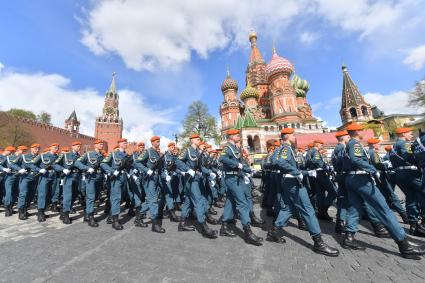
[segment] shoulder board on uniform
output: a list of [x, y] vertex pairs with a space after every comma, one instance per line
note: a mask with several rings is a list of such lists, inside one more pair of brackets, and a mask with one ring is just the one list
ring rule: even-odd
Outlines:
[[354, 154], [355, 156], [360, 157], [362, 156], [362, 147], [359, 143], [355, 143], [353, 146]]

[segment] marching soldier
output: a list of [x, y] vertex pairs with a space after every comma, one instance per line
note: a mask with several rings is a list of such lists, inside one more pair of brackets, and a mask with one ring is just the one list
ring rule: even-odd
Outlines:
[[191, 146], [182, 152], [176, 161], [176, 165], [185, 178], [185, 199], [183, 205], [182, 205], [181, 220], [178, 227], [178, 231], [194, 231], [195, 227], [191, 225], [188, 221], [191, 206], [193, 206], [197, 221], [201, 229], [202, 236], [213, 239], [217, 237], [217, 231], [209, 228], [206, 222], [206, 212], [204, 196], [202, 194], [201, 189], [203, 181], [202, 176], [203, 171], [201, 158], [199, 150], [199, 145], [201, 141], [199, 134], [192, 134], [190, 137]]
[[232, 232], [228, 226], [228, 222], [232, 220], [235, 211], [232, 210], [236, 209], [239, 213], [240, 219], [243, 226], [245, 240], [246, 242], [257, 246], [262, 245], [262, 239], [254, 234], [251, 229], [250, 207], [245, 195], [245, 185], [246, 187], [245, 173], [251, 173], [250, 168], [243, 163], [241, 150], [236, 145], [240, 140], [240, 131], [235, 129], [231, 129], [226, 132], [229, 138], [228, 144], [223, 150], [220, 157], [220, 162], [222, 162], [225, 175], [225, 180], [228, 190], [228, 194], [225, 205], [222, 221], [222, 226], [220, 232], [221, 235], [233, 237], [236, 235]]
[[394, 208], [400, 215], [404, 223], [408, 224], [408, 217], [406, 211], [402, 206], [399, 199], [392, 189], [390, 184], [387, 179], [386, 173], [387, 167], [383, 161], [382, 157], [379, 154], [379, 145], [380, 139], [372, 138], [367, 141], [369, 146], [369, 154], [372, 165], [377, 169], [380, 174], [380, 178], [376, 183], [383, 196], [385, 197], [389, 206]]
[[363, 126], [359, 124], [353, 123], [348, 126], [347, 130], [351, 138], [346, 147], [347, 156], [344, 160], [344, 166], [349, 170], [346, 179], [346, 183], [349, 203], [346, 230], [343, 246], [359, 250], [364, 250], [365, 248], [360, 246], [354, 238], [354, 235], [358, 229], [359, 220], [363, 211], [363, 201], [366, 202], [379, 220], [386, 228], [399, 247], [399, 251], [403, 257], [411, 259], [420, 259], [421, 255], [425, 254], [425, 246], [412, 246], [408, 240], [404, 230], [397, 221], [395, 216], [386, 203], [384, 198], [375, 184], [375, 179], [380, 179], [380, 174], [374, 166], [369, 161], [367, 152], [359, 141], [359, 132], [363, 130]]
[[53, 168], [56, 172], [64, 175], [63, 180], [63, 192], [62, 215], [62, 220], [64, 224], [72, 224], [72, 219], [68, 216], [72, 208], [73, 201], [73, 197], [78, 193], [80, 182], [80, 177], [81, 177], [79, 169], [75, 165], [76, 160], [80, 157], [81, 141], [74, 141], [72, 144], [72, 148], [71, 152], [65, 152], [61, 153], [53, 165]]
[[161, 192], [161, 187], [160, 180], [162, 171], [163, 161], [160, 151], [160, 136], [153, 136], [150, 140], [152, 146], [137, 158], [136, 162], [134, 165], [137, 169], [139, 171], [143, 173], [145, 177], [144, 186], [146, 195], [146, 199], [141, 208], [141, 213], [149, 211], [152, 222], [152, 232], [165, 233], [165, 229], [161, 227], [161, 223], [159, 217], [158, 202]]
[[127, 139], [122, 138], [118, 140], [118, 146], [117, 150], [113, 151], [106, 157], [102, 161], [100, 165], [103, 170], [109, 175], [110, 179], [110, 194], [109, 198], [111, 207], [111, 212], [112, 227], [116, 230], [122, 230], [123, 227], [119, 220], [120, 208], [121, 196], [122, 192], [126, 187], [128, 179], [127, 175], [129, 171], [130, 167], [131, 157], [127, 154], [126, 149], [128, 145]]
[[90, 227], [97, 227], [99, 226], [97, 222], [94, 217], [94, 205], [96, 197], [96, 192], [101, 190], [104, 180], [104, 174], [100, 166], [101, 163], [104, 158], [102, 151], [104, 147], [104, 142], [101, 140], [95, 140], [94, 145], [94, 150], [86, 152], [85, 154], [78, 158], [74, 165], [76, 167], [80, 170], [85, 172], [86, 194], [86, 203], [85, 210], [84, 219]]
[[397, 137], [396, 143], [393, 145], [393, 149], [390, 153], [390, 160], [396, 171], [396, 183], [406, 196], [406, 209], [410, 225], [410, 234], [421, 237], [425, 237], [425, 227], [418, 224], [420, 210], [425, 210], [425, 190], [422, 189], [422, 184], [421, 175], [416, 164], [410, 142], [413, 140], [412, 128], [399, 128], [395, 130]]
[[21, 153], [25, 151], [27, 148], [23, 146], [19, 146], [17, 150], [13, 147], [9, 146], [10, 147], [6, 147], [4, 155], [6, 156], [6, 160], [5, 165], [3, 170], [6, 174], [4, 183], [5, 191], [4, 197], [5, 217], [12, 216], [13, 212], [13, 205], [17, 194], [18, 184], [18, 175], [21, 168], [17, 163], [20, 158]]
[[[291, 202], [297, 209], [299, 213], [306, 223], [307, 228], [314, 242], [313, 249], [316, 253], [334, 257], [339, 255], [339, 251], [329, 246], [322, 240], [320, 227], [313, 207], [312, 206], [306, 189], [303, 185], [302, 181], [307, 172], [302, 172], [298, 167], [292, 147], [296, 141], [293, 128], [285, 128], [281, 130], [281, 138], [283, 142], [277, 161], [277, 165], [280, 171], [280, 179], [282, 183], [280, 187], [282, 189], [281, 193], [286, 202]], [[280, 236], [280, 231], [288, 222], [292, 215], [292, 211], [288, 205], [282, 204], [278, 215], [267, 235], [267, 240], [282, 243], [286, 242], [284, 238]]]
[[38, 176], [39, 176], [37, 190], [37, 195], [38, 221], [42, 222], [46, 221], [45, 210], [46, 206], [49, 201], [49, 196], [53, 193], [54, 187], [56, 180], [56, 174], [53, 168], [53, 163], [57, 160], [59, 147], [59, 143], [54, 143], [49, 146], [48, 151], [37, 156], [33, 160], [30, 166], [32, 171]]

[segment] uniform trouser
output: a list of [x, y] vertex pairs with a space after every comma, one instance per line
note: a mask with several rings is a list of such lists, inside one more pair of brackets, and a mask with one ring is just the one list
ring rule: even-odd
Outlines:
[[173, 176], [170, 182], [172, 194], [172, 197], [175, 203], [181, 203], [181, 196], [180, 196], [183, 190], [183, 187], [181, 181], [181, 177], [177, 175]]
[[86, 207], [85, 210], [86, 214], [90, 214], [94, 212], [94, 205], [96, 197], [96, 193], [103, 184], [103, 179], [102, 177], [90, 176], [91, 177], [86, 177], [85, 183], [86, 187], [86, 195], [85, 199], [86, 203]]
[[396, 171], [396, 180], [398, 185], [405, 195], [406, 199], [406, 211], [410, 222], [417, 222], [419, 217], [420, 211], [425, 209], [425, 200], [424, 196], [425, 188], [422, 188], [422, 184], [421, 177], [419, 171], [410, 170], [406, 170], [402, 169]]
[[51, 202], [54, 203], [58, 203], [61, 193], [61, 189], [60, 180], [61, 182], [60, 176], [56, 174], [55, 178], [53, 179], [50, 191], [51, 197]]
[[5, 178], [4, 185], [5, 189], [4, 200], [4, 205], [6, 206], [11, 205], [15, 202], [18, 190], [18, 178], [16, 175], [12, 174], [8, 174]]
[[[310, 201], [306, 188], [295, 178], [282, 178], [282, 193], [283, 199], [285, 203], [292, 203], [298, 211], [300, 215], [304, 220], [306, 222], [307, 228], [311, 236], [315, 236], [321, 234], [319, 223], [315, 214], [315, 211]], [[288, 222], [292, 215], [293, 215], [289, 205], [282, 204], [278, 215], [274, 223], [275, 227], [282, 227], [286, 226]]]
[[159, 211], [162, 211], [164, 207], [165, 205], [167, 209], [170, 210], [174, 209], [174, 205], [173, 192], [171, 180], [170, 181], [166, 181], [166, 179], [162, 179], [161, 177], [161, 180], [160, 180], [162, 184], [161, 187], [161, 197], [159, 205], [160, 208]]
[[[3, 203], [4, 189], [4, 176], [2, 175], [0, 175], [0, 204]], [[0, 174], [2, 174], [1, 172]]]
[[228, 189], [228, 196], [226, 200], [224, 213], [223, 214], [223, 221], [233, 220], [233, 206], [239, 213], [240, 219], [243, 226], [249, 225], [251, 221], [250, 216], [250, 206], [245, 193], [247, 189], [244, 187], [248, 186], [244, 183], [244, 179], [242, 177], [230, 175], [226, 175], [225, 178], [226, 185]]
[[110, 194], [111, 214], [112, 216], [119, 215], [120, 211], [120, 206], [122, 191], [124, 191], [127, 181], [127, 175], [122, 173], [117, 176], [118, 177], [113, 177], [110, 182]]
[[182, 209], [181, 216], [185, 219], [189, 217], [190, 209], [192, 204], [195, 211], [197, 222], [201, 224], [205, 222], [205, 209], [204, 207], [205, 203], [200, 188], [200, 184], [202, 181], [199, 176], [192, 177], [188, 176], [186, 180], [185, 196], [185, 200], [183, 204]]
[[73, 196], [75, 195], [78, 190], [80, 180], [78, 174], [71, 174], [64, 177], [63, 194], [63, 210], [64, 212], [68, 212], [71, 210], [74, 197]]
[[337, 220], [346, 221], [347, 213], [347, 209], [346, 211], [347, 205], [347, 193], [345, 185], [345, 179], [346, 175], [341, 173], [338, 173], [336, 177], [338, 185], [337, 198], [337, 211], [336, 218]]
[[246, 198], [249, 207], [249, 211], [252, 212], [253, 210], [253, 206], [252, 189], [252, 185], [250, 184], [245, 184], [244, 189], [245, 198]]
[[403, 240], [406, 237], [405, 232], [398, 222], [394, 214], [388, 206], [383, 196], [377, 187], [373, 185], [371, 177], [367, 174], [362, 175], [348, 175], [346, 178], [346, 184], [348, 195], [348, 204], [347, 213], [348, 211], [347, 219], [346, 230], [354, 233], [358, 231], [358, 226], [363, 210], [363, 200], [367, 203], [374, 214], [386, 228], [394, 240], [399, 241]]
[[30, 202], [36, 188], [35, 187], [35, 180], [33, 177], [29, 176], [22, 176], [19, 183], [19, 189], [18, 204], [18, 208], [21, 209], [25, 208]]
[[[128, 195], [129, 199], [130, 197], [131, 205], [135, 207], [140, 207], [142, 203], [141, 200], [141, 177], [135, 176], [137, 175], [132, 175], [130, 179], [129, 178]], [[138, 177], [135, 179], [133, 178]]]
[[146, 182], [145, 180], [144, 187], [146, 196], [146, 200], [142, 205], [140, 211], [142, 213], [149, 211], [151, 219], [156, 219], [158, 216], [158, 200], [161, 189], [161, 187], [159, 184], [160, 180], [158, 175], [154, 175], [147, 177]]
[[317, 171], [317, 175], [316, 179], [317, 189], [316, 196], [317, 194], [317, 203], [318, 207], [330, 207], [333, 203], [337, 196], [337, 194], [335, 188], [333, 184], [325, 172], [326, 171]]
[[377, 182], [377, 185], [380, 191], [384, 197], [392, 206], [398, 213], [402, 213], [406, 212], [405, 208], [402, 206], [398, 197], [395, 193], [385, 175], [386, 174], [382, 174], [379, 179], [379, 182]]
[[53, 185], [54, 187], [56, 181], [56, 177], [49, 175], [51, 176], [45, 176], [43, 175], [39, 177], [39, 182], [37, 188], [37, 195], [38, 193], [37, 200], [37, 205], [38, 209], [45, 209], [45, 208], [48, 203], [50, 199], [49, 196], [52, 194], [53, 190]]
[[226, 194], [227, 190], [227, 185], [226, 187], [225, 181], [224, 174], [221, 178], [220, 176], [220, 184], [219, 189], [220, 187], [219, 192], [220, 196], [224, 196], [222, 195]]

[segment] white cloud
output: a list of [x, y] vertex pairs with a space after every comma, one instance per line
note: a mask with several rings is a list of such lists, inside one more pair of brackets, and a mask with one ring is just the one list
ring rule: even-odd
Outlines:
[[0, 72], [3, 70], [4, 66], [0, 61]]
[[300, 34], [300, 38], [299, 38], [301, 43], [307, 44], [307, 45], [312, 43], [318, 39], [320, 37], [319, 34], [306, 31], [305, 31]]
[[[101, 114], [104, 101], [104, 97], [97, 91], [89, 88], [76, 90], [70, 88], [70, 79], [57, 74], [53, 74], [35, 73], [31, 74], [15, 72], [8, 72], [6, 67], [0, 74], [0, 99], [2, 102], [0, 106], [0, 110], [7, 110], [11, 108], [21, 108], [33, 111], [35, 114], [45, 111], [52, 115], [52, 123], [57, 126], [63, 127], [64, 121], [75, 108], [78, 118], [81, 123], [80, 131], [85, 134], [94, 136], [95, 117]], [[131, 141], [138, 141], [143, 140], [147, 142], [154, 133], [153, 128], [159, 125], [174, 125], [176, 122], [172, 120], [173, 110], [169, 109], [156, 110], [149, 107], [141, 95], [133, 91], [125, 89], [122, 90], [118, 89], [120, 97], [120, 112], [124, 122], [124, 128], [123, 135]], [[163, 137], [165, 143], [169, 138]]]
[[[194, 53], [203, 58], [207, 58], [210, 53], [230, 46], [232, 50], [241, 46], [248, 47], [247, 34], [254, 27], [262, 37], [278, 39], [289, 30], [293, 31], [316, 19], [323, 31], [329, 30], [326, 24], [339, 28], [344, 32], [358, 34], [360, 40], [366, 40], [375, 47], [366, 50], [391, 55], [418, 43], [414, 42], [424, 33], [425, 19], [420, 12], [425, 9], [425, 1], [405, 0], [388, 1], [384, 0], [353, 0], [349, 1], [331, 0], [287, 0], [283, 1], [267, 0], [204, 0], [201, 5], [197, 0], [183, 0], [179, 1], [169, 0], [148, 1], [136, 0], [98, 0], [88, 9], [84, 9], [85, 15], [82, 20], [82, 37], [81, 42], [97, 55], [108, 54], [116, 54], [121, 57], [127, 67], [136, 70], [147, 70], [152, 71], [177, 67], [183, 63], [189, 62]], [[307, 44], [317, 39], [319, 35], [304, 31], [300, 36], [301, 42]]]
[[424, 45], [418, 46], [417, 47], [410, 50], [408, 56], [404, 59], [403, 63], [409, 65], [412, 69], [417, 70], [421, 70], [425, 65], [425, 43]]
[[413, 114], [411, 113], [418, 114], [423, 113], [423, 109], [415, 108], [408, 105], [409, 93], [404, 91], [397, 91], [388, 95], [384, 95], [379, 93], [366, 93], [364, 96], [366, 101], [372, 105], [375, 105], [387, 115], [392, 114]]

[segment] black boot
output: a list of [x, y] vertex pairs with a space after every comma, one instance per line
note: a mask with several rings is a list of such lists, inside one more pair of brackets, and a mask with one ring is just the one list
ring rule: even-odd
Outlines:
[[298, 229], [303, 230], [307, 230], [307, 226], [303, 218], [302, 217], [298, 217], [297, 219], [298, 223]]
[[274, 226], [268, 231], [266, 240], [269, 241], [279, 243], [286, 243], [286, 241], [284, 237], [279, 235], [281, 230], [282, 229], [275, 226]]
[[379, 223], [374, 224], [372, 223], [371, 222], [374, 232], [375, 236], [379, 238], [384, 238], [389, 237], [389, 233], [388, 233], [383, 224]]
[[252, 226], [262, 226], [265, 222], [265, 221], [259, 218], [255, 215], [253, 211], [250, 212], [250, 217]]
[[114, 228], [116, 230], [123, 230], [123, 227], [120, 222], [118, 218], [118, 215], [113, 215], [112, 218], [112, 228]]
[[26, 220], [27, 218], [25, 214], [25, 212], [24, 208], [19, 208], [19, 219], [22, 220]]
[[141, 214], [139, 210], [136, 210], [136, 217], [134, 223], [136, 227], [141, 227], [145, 228], [149, 225], [143, 222]]
[[175, 210], [176, 209], [173, 209], [169, 210], [170, 221], [173, 222], [179, 222], [181, 221], [181, 217], [176, 215]]
[[267, 216], [271, 217], [275, 217], [277, 216], [275, 210], [274, 212], [273, 208], [269, 207], [267, 209]]
[[46, 217], [45, 216], [44, 211], [43, 209], [39, 209], [38, 211], [38, 215], [37, 216], [38, 222], [42, 222], [46, 221]]
[[95, 219], [93, 213], [89, 213], [91, 214], [88, 214], [88, 226], [93, 227], [98, 227], [99, 225]]
[[112, 224], [113, 222], [113, 217], [110, 215], [108, 215], [106, 222], [108, 224]]
[[323, 240], [320, 234], [316, 236], [313, 236], [312, 238], [314, 242], [313, 249], [314, 252], [325, 255], [326, 256], [336, 257], [340, 254], [339, 253], [338, 249], [333, 248], [327, 245]]
[[357, 240], [354, 238], [354, 234], [356, 233], [346, 231], [348, 232], [345, 232], [345, 237], [342, 244], [342, 247], [346, 249], [361, 250], [365, 250], [366, 248], [364, 247], [359, 245]]
[[223, 203], [218, 200], [217, 199], [214, 203], [214, 206], [218, 208], [223, 208], [224, 207], [224, 203]]
[[166, 232], [164, 228], [161, 227], [161, 223], [160, 223], [159, 219], [152, 219], [152, 231], [158, 233], [164, 233]]
[[408, 216], [406, 212], [404, 211], [405, 212], [400, 212], [399, 214], [402, 219], [402, 220], [404, 224], [408, 224], [409, 222]]
[[104, 208], [104, 212], [105, 214], [109, 214], [110, 212], [111, 206], [110, 208], [109, 200], [106, 200], [105, 207]]
[[131, 217], [135, 216], [134, 208], [131, 206], [128, 210], [127, 214], [130, 218]]
[[11, 213], [10, 205], [6, 206], [5, 207], [5, 217], [9, 217], [12, 216], [12, 211]]
[[212, 229], [208, 227], [207, 222], [206, 224], [205, 222], [200, 224], [201, 228], [201, 232], [204, 237], [212, 239], [215, 238], [217, 238], [217, 231]]
[[208, 210], [208, 213], [212, 215], [216, 215], [219, 213], [212, 207], [211, 206]]
[[341, 234], [345, 232], [345, 224], [343, 220], [337, 220], [336, 222], [335, 229], [335, 233], [337, 234]]
[[63, 212], [63, 223], [66, 224], [71, 224], [72, 222], [69, 216], [69, 212]]
[[50, 207], [50, 211], [54, 212], [58, 212], [58, 209], [57, 202], [53, 202]]
[[178, 226], [178, 230], [179, 232], [188, 231], [195, 231], [195, 227], [194, 226], [189, 224], [187, 219], [182, 219], [179, 224]]
[[408, 241], [406, 236], [405, 240], [400, 241], [396, 241], [397, 244], [400, 252], [403, 258], [419, 260], [421, 259], [420, 255], [421, 256], [425, 254], [425, 247], [423, 246], [412, 246], [410, 242]]
[[244, 238], [247, 243], [257, 246], [261, 246], [262, 245], [262, 241], [261, 238], [257, 237], [252, 231], [250, 226], [248, 225], [247, 225], [243, 227], [244, 233]]
[[333, 220], [333, 218], [329, 216], [328, 211], [328, 207], [319, 207], [318, 210], [317, 214], [317, 218], [325, 221], [332, 222]]
[[425, 229], [420, 225], [416, 222], [412, 222], [410, 226], [409, 234], [420, 237], [425, 237]]
[[209, 224], [214, 225], [218, 225], [218, 220], [214, 218], [213, 218], [211, 214], [207, 213], [206, 218], [206, 220]]
[[220, 236], [235, 237], [236, 237], [236, 235], [230, 228], [228, 223], [227, 222], [223, 222], [219, 233]]
[[84, 213], [83, 223], [84, 222], [89, 222], [89, 215], [86, 213]]

